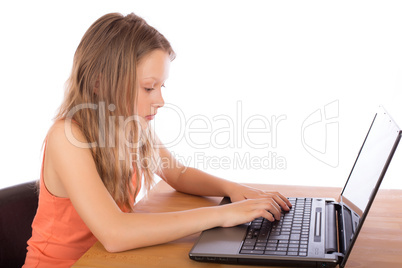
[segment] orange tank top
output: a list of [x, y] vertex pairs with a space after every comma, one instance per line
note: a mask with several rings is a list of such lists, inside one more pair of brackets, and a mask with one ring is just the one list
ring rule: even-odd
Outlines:
[[[55, 268], [60, 267], [71, 267], [97, 240], [75, 210], [69, 198], [65, 198], [57, 197], [51, 194], [46, 187], [43, 176], [46, 146], [45, 144], [41, 169], [39, 201], [37, 212], [32, 224], [32, 236], [28, 241], [27, 253], [25, 263], [23, 268], [40, 267], [50, 267]], [[135, 182], [134, 175], [133, 182]]]

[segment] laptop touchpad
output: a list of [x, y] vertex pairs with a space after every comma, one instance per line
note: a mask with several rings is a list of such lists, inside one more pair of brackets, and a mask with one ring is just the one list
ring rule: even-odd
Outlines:
[[242, 240], [243, 240], [247, 231], [247, 225], [240, 225], [235, 227], [223, 228], [214, 228], [203, 232], [196, 246], [191, 253], [197, 253], [202, 254], [206, 253], [212, 256], [217, 253], [222, 254], [236, 254], [239, 252]]

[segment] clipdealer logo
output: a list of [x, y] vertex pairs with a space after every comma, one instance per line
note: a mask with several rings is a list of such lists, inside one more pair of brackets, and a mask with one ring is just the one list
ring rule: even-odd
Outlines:
[[[285, 114], [268, 116], [260, 114], [245, 115], [243, 110], [242, 101], [237, 101], [234, 113], [228, 114], [220, 114], [210, 117], [200, 114], [188, 116], [177, 106], [173, 104], [164, 104], [164, 110], [168, 110], [172, 118], [180, 122], [175, 134], [172, 138], [164, 141], [165, 148], [171, 148], [183, 141], [187, 143], [194, 151], [192, 155], [181, 155], [171, 152], [177, 160], [187, 166], [191, 166], [202, 169], [260, 169], [283, 170], [287, 169], [287, 158], [275, 151], [278, 146], [278, 131], [287, 119]], [[210, 156], [199, 150], [212, 149], [218, 149], [227, 150], [227, 152], [233, 151], [232, 155], [228, 154], [221, 156]], [[247, 148], [251, 149], [255, 152], [265, 152], [262, 156], [261, 154], [255, 155], [250, 152], [238, 152], [237, 149], [244, 149]], [[158, 130], [158, 123], [152, 122], [153, 129]]]
[[339, 100], [335, 100], [316, 110], [309, 115], [303, 122], [301, 128], [301, 142], [305, 150], [316, 159], [332, 167], [338, 167], [339, 163]]

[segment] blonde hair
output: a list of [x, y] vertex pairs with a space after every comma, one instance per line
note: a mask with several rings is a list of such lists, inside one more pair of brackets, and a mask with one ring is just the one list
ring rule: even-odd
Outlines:
[[[98, 172], [105, 186], [116, 202], [124, 209], [132, 211], [134, 202], [133, 198], [138, 193], [143, 174], [145, 187], [148, 191], [153, 183], [153, 175], [157, 167], [158, 153], [154, 145], [155, 141], [150, 128], [142, 129], [134, 114], [137, 101], [136, 68], [139, 61], [150, 52], [159, 49], [167, 52], [173, 61], [175, 54], [166, 38], [155, 29], [147, 24], [146, 21], [132, 13], [125, 16], [118, 13], [111, 13], [103, 16], [90, 26], [84, 35], [75, 53], [71, 75], [66, 84], [66, 90], [64, 99], [55, 120], [73, 120], [81, 130], [87, 141]], [[134, 188], [132, 181], [133, 173], [136, 181]]]

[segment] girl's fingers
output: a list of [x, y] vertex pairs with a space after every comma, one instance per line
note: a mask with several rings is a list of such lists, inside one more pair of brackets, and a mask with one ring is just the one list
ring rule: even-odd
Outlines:
[[[280, 206], [276, 203], [274, 199], [270, 198], [269, 199], [263, 198], [265, 199], [260, 199], [260, 200], [262, 207], [260, 207], [259, 205], [258, 209], [261, 208], [263, 208], [264, 211], [270, 214], [271, 214], [272, 218], [273, 218], [272, 221], [276, 219], [276, 220], [280, 220], [281, 214], [281, 210]], [[267, 215], [269, 214], [264, 213], [263, 214]]]
[[267, 193], [270, 197], [274, 199], [283, 210], [288, 211], [289, 211], [289, 208], [293, 206], [291, 204], [290, 202], [286, 197], [281, 194], [277, 192], [273, 193]]
[[292, 205], [290, 201], [284, 196], [282, 194], [278, 193], [278, 195], [281, 199], [281, 200], [285, 202], [288, 207], [288, 208], [292, 207]]
[[280, 220], [281, 216], [281, 212], [280, 208], [278, 208], [274, 206], [273, 205], [272, 209], [268, 209], [267, 211], [273, 215], [275, 219], [276, 220]]
[[271, 222], [275, 221], [275, 218], [273, 214], [266, 210], [264, 210], [262, 217], [266, 218], [267, 220]]
[[287, 198], [283, 199], [285, 197], [278, 196], [280, 195], [276, 195], [274, 198], [276, 202], [280, 205], [283, 210], [288, 211], [290, 210], [288, 209], [292, 206], [290, 202]]

